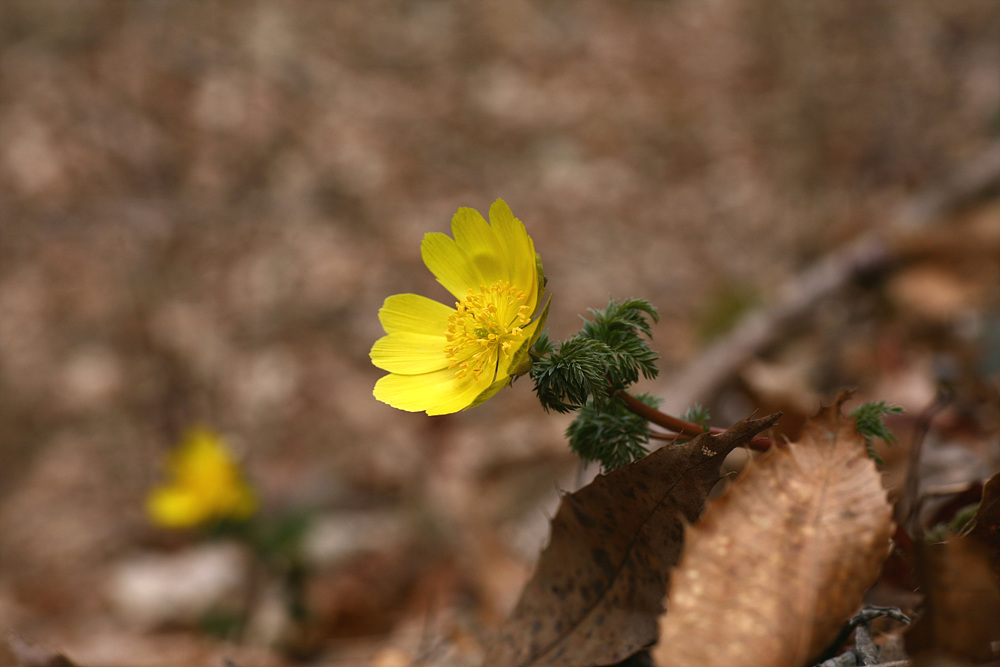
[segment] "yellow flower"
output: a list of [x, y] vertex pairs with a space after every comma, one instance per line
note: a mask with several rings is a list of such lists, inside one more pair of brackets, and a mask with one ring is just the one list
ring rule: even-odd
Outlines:
[[168, 528], [186, 528], [224, 519], [240, 520], [248, 518], [257, 508], [256, 497], [222, 438], [214, 431], [204, 428], [195, 428], [190, 431], [181, 444], [169, 454], [167, 461], [168, 483], [152, 490], [147, 498], [146, 507], [147, 514], [155, 524]]
[[482, 403], [529, 369], [532, 361], [527, 353], [540, 334], [548, 310], [547, 303], [539, 318], [532, 321], [539, 309], [545, 281], [532, 239], [504, 201], [496, 200], [489, 210], [490, 223], [472, 208], [460, 208], [452, 220], [453, 239], [442, 233], [426, 233], [421, 246], [422, 259], [437, 279], [458, 300], [453, 308], [414, 293], [389, 296], [378, 314], [386, 335], [375, 342], [370, 353], [373, 365], [390, 372], [376, 383], [373, 394], [377, 399], [399, 409], [436, 415], [453, 413]]

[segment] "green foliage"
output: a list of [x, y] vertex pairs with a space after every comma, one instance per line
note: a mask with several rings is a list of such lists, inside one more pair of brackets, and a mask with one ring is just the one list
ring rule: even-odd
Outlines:
[[[648, 452], [647, 445], [649, 437], [648, 422], [628, 410], [622, 401], [614, 398], [601, 409], [596, 408], [592, 399], [580, 408], [576, 417], [567, 430], [567, 436], [572, 450], [585, 461], [598, 461], [605, 473], [644, 457]], [[640, 394], [635, 398], [652, 407], [657, 407], [660, 400], [647, 394]]]
[[708, 424], [711, 418], [709, 410], [701, 405], [697, 403], [687, 410], [681, 417], [683, 420], [697, 424], [706, 432], [710, 431]]
[[253, 543], [257, 551], [265, 560], [290, 562], [300, 560], [302, 544], [306, 534], [313, 524], [313, 516], [307, 512], [295, 512], [280, 516], [273, 520], [259, 523], [253, 535]]
[[591, 396], [600, 396], [602, 405], [606, 401], [607, 383], [605, 374], [606, 360], [610, 353], [602, 343], [578, 336], [556, 344], [553, 352], [533, 364], [530, 374], [535, 383], [535, 391], [545, 409], [563, 413], [570, 412], [583, 406]]
[[979, 509], [979, 503], [974, 503], [959, 509], [951, 521], [947, 523], [941, 523], [927, 529], [924, 533], [924, 540], [930, 543], [937, 543], [944, 542], [953, 537], [967, 534], [974, 527], [976, 515]]
[[654, 306], [644, 299], [627, 299], [619, 303], [612, 299], [605, 310], [587, 309], [595, 317], [592, 321], [584, 319], [585, 323], [582, 332], [593, 338], [610, 343], [632, 334], [637, 330], [651, 338], [650, 318], [653, 322], [658, 322], [658, 314]]
[[200, 630], [206, 634], [217, 639], [230, 640], [240, 636], [244, 626], [244, 619], [241, 613], [222, 610], [211, 610], [199, 619]]
[[593, 320], [584, 320], [584, 326], [577, 335], [554, 345], [546, 336], [540, 337], [533, 350], [533, 356], [540, 357], [534, 362], [530, 374], [535, 384], [535, 392], [545, 409], [563, 413], [581, 409], [591, 401], [594, 410], [604, 410], [616, 392], [638, 381], [639, 377], [654, 378], [658, 372], [655, 363], [659, 356], [649, 347], [647, 340], [651, 335], [651, 321], [657, 321], [657, 312], [649, 302], [641, 299], [629, 299], [621, 302], [611, 301], [605, 310], [590, 310]]
[[869, 457], [881, 464], [885, 464], [874, 450], [874, 439], [878, 438], [890, 445], [898, 440], [885, 425], [883, 420], [886, 414], [900, 414], [904, 412], [903, 408], [891, 405], [884, 401], [866, 402], [851, 412], [850, 416], [854, 418], [857, 430], [864, 439]]
[[543, 331], [539, 336], [529, 353], [534, 361], [536, 361], [553, 352], [555, 347], [548, 334], [547, 331]]
[[952, 532], [957, 535], [964, 535], [971, 531], [976, 524], [976, 516], [980, 508], [980, 503], [972, 503], [958, 510], [955, 515], [949, 526]]

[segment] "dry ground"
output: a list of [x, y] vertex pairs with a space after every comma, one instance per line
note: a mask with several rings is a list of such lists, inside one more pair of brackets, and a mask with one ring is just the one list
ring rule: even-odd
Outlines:
[[[766, 302], [800, 270], [866, 230], [887, 226], [913, 195], [938, 187], [1000, 134], [1000, 7], [990, 0], [795, 3], [778, 0], [697, 1], [313, 2], [10, 1], [0, 5], [0, 629], [53, 646], [92, 665], [220, 664], [225, 654], [248, 666], [292, 660], [264, 647], [213, 639], [201, 625], [141, 623], [108, 592], [116, 571], [145, 552], [184, 554], [198, 541], [153, 530], [142, 514], [143, 495], [159, 479], [162, 453], [194, 421], [214, 425], [241, 447], [270, 514], [305, 508], [345, 535], [310, 579], [308, 597], [317, 621], [296, 649], [326, 663], [406, 664], [413, 656], [438, 663], [475, 664], [485, 635], [511, 607], [540, 544], [557, 486], [573, 486], [577, 468], [560, 435], [566, 420], [539, 411], [526, 380], [473, 412], [435, 419], [397, 412], [373, 400], [368, 348], [381, 333], [375, 313], [386, 295], [409, 291], [445, 297], [419, 260], [419, 240], [427, 231], [445, 231], [454, 209], [504, 198], [528, 227], [544, 260], [553, 298], [550, 332], [570, 336], [586, 307], [602, 307], [609, 297], [647, 297], [663, 314], [654, 336], [665, 376], [649, 389], [669, 389], [670, 375], [745, 306]], [[930, 247], [911, 265], [824, 307], [792, 339], [778, 344], [713, 402], [720, 424], [768, 403], [800, 415], [844, 384], [919, 412], [944, 377], [960, 388], [948, 426], [972, 443], [943, 467], [966, 481], [997, 455], [996, 374], [1000, 365], [1000, 278], [989, 240], [1000, 210], [988, 202], [962, 215], [988, 241]]]

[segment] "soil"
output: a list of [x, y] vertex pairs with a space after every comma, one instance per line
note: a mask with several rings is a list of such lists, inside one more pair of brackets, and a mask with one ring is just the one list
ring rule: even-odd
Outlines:
[[[784, 3], [779, 0], [694, 1], [328, 2], [190, 3], [11, 1], [0, 12], [0, 629], [89, 665], [280, 665], [308, 658], [315, 664], [478, 664], [489, 633], [510, 610], [542, 544], [559, 489], [578, 485], [579, 465], [565, 445], [566, 418], [540, 411], [526, 378], [475, 410], [438, 418], [399, 412], [373, 400], [369, 347], [382, 333], [376, 314], [385, 296], [410, 291], [449, 301], [419, 259], [423, 233], [444, 231], [460, 205], [484, 211], [499, 197], [524, 221], [544, 262], [553, 301], [547, 327], [555, 339], [574, 334], [581, 315], [613, 298], [646, 297], [660, 310], [652, 344], [661, 354], [661, 378], [640, 388], [656, 393], [742, 314], [767, 303], [802, 270], [870, 230], [894, 231], [912, 198], [940, 188], [1000, 135], [1000, 8], [993, 2]], [[829, 300], [742, 369], [709, 401], [715, 425], [782, 408], [793, 425], [845, 385], [906, 407], [899, 447], [885, 454], [890, 478], [901, 476], [914, 420], [946, 383], [954, 398], [933, 429], [939, 484], [979, 482], [997, 469], [1000, 404], [1000, 204], [994, 195], [947, 216], [907, 261]], [[273, 574], [246, 574], [252, 633], [168, 613], [140, 623], [113, 591], [122, 570], [149, 556], [181, 556], [212, 542], [197, 532], [171, 533], [151, 526], [143, 511], [144, 496], [163, 476], [163, 456], [192, 423], [213, 426], [240, 453], [270, 518], [304, 513], [330, 530], [304, 587], [310, 623], [289, 631]]]

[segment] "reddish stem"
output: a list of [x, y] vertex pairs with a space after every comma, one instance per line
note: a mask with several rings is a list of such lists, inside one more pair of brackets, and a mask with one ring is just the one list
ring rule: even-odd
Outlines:
[[[660, 411], [647, 405], [625, 391], [618, 391], [616, 396], [621, 399], [630, 411], [652, 423], [674, 432], [679, 435], [694, 437], [705, 432], [704, 428], [698, 424], [686, 421]], [[761, 436], [755, 436], [749, 444], [749, 448], [761, 451], [765, 451], [775, 444], [771, 439]], [[712, 427], [707, 432], [714, 433], [723, 433], [726, 429]]]

